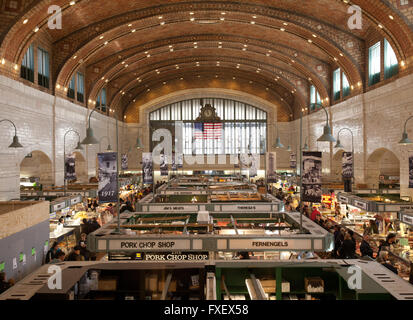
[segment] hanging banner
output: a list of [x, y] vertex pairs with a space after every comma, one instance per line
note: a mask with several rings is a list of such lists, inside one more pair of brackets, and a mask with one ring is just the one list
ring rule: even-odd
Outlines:
[[413, 153], [410, 153], [409, 156], [409, 188], [413, 188]]
[[303, 152], [303, 169], [302, 182], [303, 184], [302, 201], [320, 203], [322, 196], [321, 180], [322, 172], [322, 152]]
[[258, 154], [244, 154], [244, 153], [240, 155], [240, 163], [241, 169], [248, 169], [249, 171], [249, 177], [254, 177], [256, 176], [260, 161], [260, 155]]
[[292, 169], [296, 169], [297, 167], [297, 161], [296, 154], [292, 153], [291, 155], [290, 153], [290, 168]]
[[176, 154], [174, 153], [172, 153], [172, 158], [171, 169], [172, 171], [176, 171], [177, 169], [176, 158], [175, 160]]
[[99, 176], [98, 191], [98, 197], [99, 203], [117, 202], [118, 196], [118, 186], [117, 163], [118, 161], [116, 152], [110, 152], [108, 153], [98, 153], [98, 165], [99, 171], [98, 178]]
[[161, 176], [168, 176], [168, 169], [167, 156], [163, 154], [161, 154], [160, 157], [160, 170]]
[[176, 160], [177, 164], [177, 168], [181, 169], [182, 167], [183, 169], [183, 155], [182, 153], [178, 153], [177, 156]]
[[124, 170], [128, 170], [128, 155], [126, 154], [122, 154], [121, 157], [121, 169]]
[[153, 184], [153, 168], [152, 153], [142, 153], [142, 157], [143, 177], [143, 184]]
[[251, 164], [249, 170], [249, 177], [253, 177], [257, 176], [257, 173], [260, 162], [260, 155], [258, 154], [252, 154], [251, 156], [250, 154]]
[[276, 169], [276, 152], [267, 152], [266, 155], [266, 171], [267, 183], [275, 183], [277, 182]]
[[65, 161], [65, 168], [66, 174], [65, 179], [68, 181], [72, 181], [76, 180], [75, 163], [75, 155], [73, 154], [69, 155], [67, 155]]
[[342, 159], [342, 174], [343, 178], [352, 178], [353, 176], [353, 153], [351, 152], [343, 152]]

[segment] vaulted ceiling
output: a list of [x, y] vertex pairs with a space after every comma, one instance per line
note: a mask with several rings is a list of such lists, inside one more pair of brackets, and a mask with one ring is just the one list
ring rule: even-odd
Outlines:
[[[308, 1], [286, 0], [215, 1], [143, 0], [118, 0], [114, 1], [98, 0], [56, 0], [52, 3], [62, 8], [62, 29], [49, 30], [48, 25], [50, 0], [16, 1], [22, 7], [14, 13], [7, 9], [11, 1], [4, 0], [0, 17], [5, 21], [1, 38], [0, 57], [13, 64], [19, 64], [30, 43], [37, 37], [48, 40], [52, 46], [52, 81], [56, 95], [63, 96], [73, 74], [80, 68], [86, 71], [86, 94], [88, 107], [92, 107], [97, 95], [103, 87], [107, 87], [109, 103], [119, 116], [128, 115], [127, 121], [137, 121], [133, 115], [143, 102], [163, 95], [174, 90], [202, 87], [218, 87], [244, 90], [268, 100], [279, 106], [280, 117], [286, 121], [295, 117], [299, 109], [307, 107], [309, 84], [315, 85], [320, 93], [324, 105], [328, 106], [331, 87], [331, 71], [339, 65], [346, 74], [352, 87], [352, 96], [364, 91], [366, 42], [371, 37], [385, 36], [393, 47], [399, 60], [406, 64], [406, 71], [413, 62], [413, 37], [410, 16], [411, 6], [400, 8], [397, 1], [371, 0], [314, 0]], [[362, 28], [350, 30], [347, 23], [352, 15], [348, 10], [350, 5], [359, 5], [362, 10]]]

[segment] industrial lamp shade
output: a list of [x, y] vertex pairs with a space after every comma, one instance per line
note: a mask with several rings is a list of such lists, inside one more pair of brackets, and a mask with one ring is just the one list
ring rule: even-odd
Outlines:
[[338, 138], [336, 145], [335, 144], [334, 148], [339, 148], [344, 149], [344, 146], [342, 145], [340, 140]]
[[402, 136], [402, 138], [399, 142], [400, 145], [408, 145], [413, 143], [408, 137], [408, 136], [407, 132], [404, 132]]
[[276, 144], [275, 142], [274, 148], [279, 149], [284, 148], [284, 146], [281, 142], [279, 137], [276, 138]]
[[13, 141], [9, 146], [9, 148], [20, 148], [24, 147], [19, 143], [19, 140], [17, 136], [16, 135], [13, 137]]
[[80, 145], [80, 141], [79, 141], [75, 149], [76, 150], [83, 150], [83, 148], [81, 144]]
[[336, 142], [335, 138], [331, 135], [331, 129], [329, 125], [325, 125], [327, 126], [324, 126], [324, 131], [323, 135], [316, 141], [323, 142]]
[[135, 148], [139, 149], [143, 149], [143, 145], [140, 138], [138, 136], [137, 141], [135, 147]]
[[287, 151], [290, 151], [288, 152], [292, 151], [291, 146], [288, 146], [287, 149]]
[[112, 148], [110, 144], [109, 144], [107, 148], [108, 153], [109, 152], [112, 151]]
[[305, 151], [309, 150], [309, 147], [307, 143], [305, 143], [304, 148], [303, 146], [302, 150]]
[[86, 138], [80, 143], [83, 145], [92, 145], [99, 144], [99, 141], [94, 137], [92, 128], [88, 127], [86, 133]]

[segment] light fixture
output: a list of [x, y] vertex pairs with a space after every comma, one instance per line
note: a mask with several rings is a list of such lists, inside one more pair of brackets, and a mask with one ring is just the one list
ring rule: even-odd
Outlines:
[[389, 18], [392, 20], [394, 20], [394, 17], [391, 15], [389, 15]]
[[23, 22], [23, 24], [27, 24], [28, 20], [29, 19], [25, 19]]
[[284, 145], [282, 144], [279, 136], [277, 136], [275, 145], [274, 146], [275, 149], [280, 149], [284, 148]]
[[69, 4], [72, 6], [75, 5], [75, 1], [71, 1]]
[[1, 64], [4, 65], [5, 63], [5, 59], [3, 57], [1, 60]]
[[292, 150], [290, 144], [287, 148], [287, 151], [291, 152]]
[[34, 30], [35, 33], [39, 31], [39, 27], [36, 27]]
[[413, 116], [410, 116], [405, 122], [404, 127], [404, 131], [402, 135], [402, 138], [399, 142], [400, 145], [409, 145], [413, 143], [408, 137], [407, 128], [407, 124], [410, 119], [413, 118]]
[[139, 150], [139, 149], [143, 149], [143, 145], [140, 138], [138, 136], [135, 146], [135, 148]]
[[305, 143], [305, 144], [303, 148], [301, 149], [304, 151], [308, 151], [309, 149], [309, 147], [307, 143], [307, 137]]
[[88, 127], [86, 131], [86, 135], [85, 139], [80, 143], [83, 145], [92, 145], [99, 144], [99, 141], [94, 137], [93, 130], [91, 127], [90, 119], [91, 121], [91, 116], [96, 109], [93, 109], [91, 113], [89, 115]]
[[101, 41], [104, 37], [105, 36], [100, 36], [99, 40], [100, 39]]
[[280, 29], [283, 33], [285, 30], [285, 28], [280, 28]]
[[14, 134], [13, 141], [9, 146], [9, 148], [23, 148], [19, 141], [19, 137], [17, 135], [17, 130], [16, 126], [13, 121], [12, 121], [8, 119], [2, 119], [4, 120], [0, 120], [0, 122], [6, 121], [9, 122], [13, 125], [14, 129]]
[[335, 144], [334, 148], [344, 149], [344, 147], [341, 143], [340, 139], [338, 138], [336, 145]]
[[335, 138], [332, 136], [331, 132], [331, 128], [329, 124], [329, 118], [327, 110], [321, 104], [317, 104], [322, 107], [325, 112], [327, 117], [326, 122], [326, 126], [325, 124], [323, 134], [320, 138], [319, 137], [317, 141], [322, 142], [336, 142]]
[[164, 25], [165, 23], [163, 20], [161, 23], [160, 21], [160, 25]]

